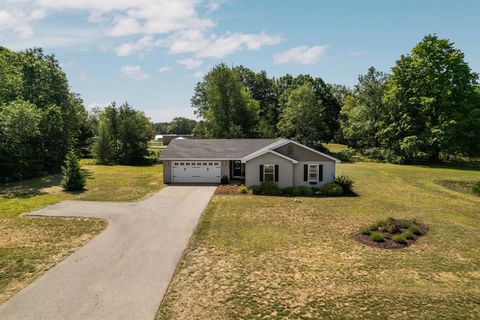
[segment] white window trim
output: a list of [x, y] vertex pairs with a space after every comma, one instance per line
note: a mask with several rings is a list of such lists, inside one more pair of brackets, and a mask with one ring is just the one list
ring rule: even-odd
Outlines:
[[265, 182], [266, 181], [265, 176], [266, 170], [266, 166], [273, 166], [273, 171], [272, 175], [273, 177], [272, 182], [275, 182], [275, 164], [263, 164], [263, 182]]
[[[312, 163], [308, 163], [307, 165], [308, 170], [307, 171], [308, 182], [318, 182], [319, 180], [319, 164]], [[311, 179], [310, 176], [310, 168], [311, 166], [315, 166], [316, 168], [316, 179]]]

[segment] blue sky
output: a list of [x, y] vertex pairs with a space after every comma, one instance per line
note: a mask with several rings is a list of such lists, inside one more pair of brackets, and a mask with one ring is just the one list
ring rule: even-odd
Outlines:
[[213, 66], [221, 62], [231, 65], [243, 65], [257, 71], [264, 70], [271, 76], [306, 73], [322, 77], [325, 81], [353, 86], [359, 74], [365, 73], [369, 66], [388, 72], [402, 53], [406, 53], [428, 33], [435, 33], [454, 42], [465, 54], [466, 60], [474, 71], [480, 72], [480, 1], [476, 0], [356, 0], [278, 1], [203, 0], [0, 0], [0, 45], [16, 50], [39, 45], [49, 53], [54, 53], [60, 61], [74, 91], [80, 93], [88, 107], [107, 104], [111, 101], [127, 101], [139, 109], [143, 110], [155, 121], [167, 121], [176, 116], [194, 117], [190, 102], [195, 84]]

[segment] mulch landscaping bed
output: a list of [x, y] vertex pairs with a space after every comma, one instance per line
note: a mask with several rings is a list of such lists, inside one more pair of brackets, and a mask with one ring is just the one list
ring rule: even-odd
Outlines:
[[388, 232], [381, 232], [384, 238], [384, 242], [378, 242], [371, 240], [370, 235], [366, 235], [359, 232], [353, 234], [353, 238], [357, 241], [365, 245], [378, 248], [387, 249], [399, 249], [407, 247], [413, 243], [418, 239], [423, 236], [429, 231], [426, 225], [419, 223], [414, 224], [419, 228], [421, 234], [417, 235], [416, 234], [414, 239], [407, 239], [405, 243], [399, 243], [392, 240], [392, 236], [396, 235]]
[[239, 189], [242, 184], [226, 184], [224, 185], [219, 185], [216, 190], [215, 193], [215, 194], [220, 195], [240, 195]]

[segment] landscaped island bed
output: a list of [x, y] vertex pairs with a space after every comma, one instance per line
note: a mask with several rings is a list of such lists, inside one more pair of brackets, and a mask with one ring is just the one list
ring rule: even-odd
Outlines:
[[[470, 194], [457, 192], [434, 183], [441, 179], [466, 180], [480, 180], [480, 171], [370, 163], [339, 164], [338, 174], [346, 173], [354, 180], [358, 197], [326, 198], [301, 197], [301, 202], [295, 202], [292, 197], [243, 195], [216, 195], [204, 214], [180, 264], [158, 315], [158, 319], [405, 319], [480, 319], [480, 198]], [[429, 227], [428, 233], [412, 245], [400, 250], [383, 250], [358, 243], [352, 236], [362, 228], [391, 216], [397, 219], [415, 219]]]

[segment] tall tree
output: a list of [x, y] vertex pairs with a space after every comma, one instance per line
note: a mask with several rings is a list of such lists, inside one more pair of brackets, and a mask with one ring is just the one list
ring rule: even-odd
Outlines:
[[259, 107], [258, 101], [253, 99], [244, 85], [240, 81], [238, 74], [224, 64], [216, 65], [205, 77], [203, 81], [198, 83], [195, 88], [195, 93], [191, 100], [192, 105], [195, 109], [195, 113], [204, 119], [202, 126], [205, 137], [210, 138], [248, 138], [257, 136], [257, 130]]
[[168, 124], [167, 131], [170, 134], [191, 134], [196, 125], [197, 122], [195, 120], [186, 118], [184, 117], [176, 117]]
[[329, 134], [329, 130], [326, 124], [326, 109], [317, 98], [314, 91], [314, 87], [310, 84], [306, 84], [292, 91], [288, 98], [288, 101], [279, 121], [278, 126], [279, 132], [285, 137], [290, 138], [314, 148], [321, 148], [321, 144]]
[[277, 137], [277, 131], [276, 127], [279, 118], [280, 112], [275, 81], [267, 76], [266, 71], [261, 71], [257, 73], [243, 66], [239, 66], [232, 69], [239, 74], [240, 80], [245, 86], [249, 92], [252, 98], [259, 102], [259, 124], [258, 130], [259, 136], [267, 138], [268, 137]]
[[347, 95], [344, 99], [340, 118], [342, 135], [346, 142], [351, 146], [368, 153], [378, 153], [379, 141], [380, 122], [385, 111], [385, 105], [382, 100], [386, 90], [387, 76], [383, 73], [378, 71], [372, 66], [365, 75], [359, 75], [358, 82], [351, 95]]
[[[59, 171], [67, 152], [71, 148], [84, 148], [92, 133], [88, 131], [85, 125], [87, 114], [79, 96], [71, 92], [67, 79], [54, 55], [45, 55], [40, 48], [30, 49], [23, 52], [14, 52], [0, 46], [0, 111], [7, 105], [16, 101], [27, 102], [39, 111], [40, 121], [38, 125], [39, 137], [25, 142], [30, 150], [36, 150], [37, 155], [35, 161], [24, 159], [8, 159], [4, 154], [2, 157], [5, 164], [14, 169], [5, 172], [5, 179], [15, 176], [17, 179], [27, 175], [32, 176], [40, 174], [46, 171]], [[21, 165], [29, 169], [24, 172], [20, 169]], [[10, 150], [16, 146], [9, 146]]]
[[475, 100], [478, 75], [472, 71], [464, 59], [464, 55], [460, 50], [455, 48], [453, 43], [446, 39], [440, 39], [435, 35], [428, 35], [412, 49], [410, 54], [402, 55], [393, 68], [387, 86], [385, 101], [388, 107], [381, 134], [383, 141], [383, 147], [396, 157], [396, 161], [411, 162], [421, 160], [438, 161], [441, 155], [445, 156], [461, 153], [467, 153], [478, 145], [478, 127], [480, 126], [479, 107]]
[[100, 163], [140, 164], [144, 162], [144, 158], [148, 155], [148, 143], [153, 137], [155, 133], [155, 127], [146, 116], [143, 112], [136, 110], [127, 103], [122, 104], [119, 108], [114, 102], [99, 113], [99, 118], [98, 135], [94, 145], [94, 153], [97, 160]]

